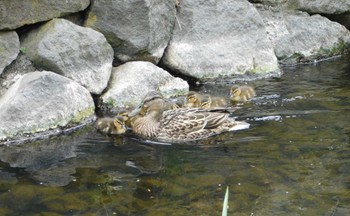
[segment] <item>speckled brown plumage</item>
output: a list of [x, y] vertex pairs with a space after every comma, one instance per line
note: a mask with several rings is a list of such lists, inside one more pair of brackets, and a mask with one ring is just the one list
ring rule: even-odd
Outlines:
[[[229, 117], [228, 109], [224, 108], [209, 109], [197, 108], [184, 108], [169, 110], [164, 110], [165, 101], [155, 93], [147, 95], [135, 113], [144, 113], [136, 118], [132, 127], [133, 131], [137, 134], [145, 138], [168, 142], [178, 142], [202, 139], [227, 131], [234, 130], [238, 128], [245, 128], [250, 127], [248, 123], [236, 121]], [[150, 97], [149, 95], [154, 95]]]

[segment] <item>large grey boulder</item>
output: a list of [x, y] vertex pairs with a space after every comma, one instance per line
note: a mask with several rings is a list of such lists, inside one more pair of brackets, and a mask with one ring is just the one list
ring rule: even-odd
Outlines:
[[247, 72], [264, 73], [278, 70], [278, 64], [277, 59], [274, 54], [273, 46], [267, 37], [264, 22], [255, 8], [252, 4], [245, 0], [237, 0], [207, 1], [193, 0], [191, 1], [183, 1], [177, 15], [180, 25], [177, 24], [171, 40], [162, 59], [162, 63], [170, 69], [201, 80], [228, 77], [238, 74], [243, 74]]
[[0, 30], [0, 73], [1, 75], [3, 71], [6, 66], [10, 64], [13, 60], [15, 60], [19, 52], [19, 38], [16, 32], [14, 31], [5, 31], [1, 32]]
[[262, 6], [259, 8], [259, 12], [263, 17], [267, 27], [266, 28], [270, 39], [274, 45], [276, 55], [281, 63], [290, 64], [307, 61], [312, 61], [341, 54], [346, 47], [350, 45], [350, 32], [343, 26], [326, 18], [319, 15], [315, 15], [311, 16], [306, 13], [301, 12], [273, 10]]
[[71, 0], [67, 1], [47, 0], [34, 1], [32, 0], [2, 0], [0, 4], [0, 29], [15, 29], [22, 26], [39, 22], [49, 20], [53, 18], [63, 16], [86, 9], [90, 3], [90, 0]]
[[112, 67], [113, 55], [113, 50], [102, 34], [92, 29], [83, 27], [76, 25], [71, 22], [64, 19], [54, 19], [27, 34], [23, 38], [21, 46], [25, 49], [25, 53], [34, 63], [38, 68], [53, 71], [76, 81], [89, 90], [92, 94], [99, 94], [104, 90], [108, 83]]
[[188, 83], [182, 79], [171, 76], [168, 72], [148, 62], [134, 61], [136, 62], [129, 62], [117, 67], [113, 68], [111, 79], [107, 90], [100, 98], [100, 107], [117, 109], [120, 108], [131, 108], [139, 104], [146, 93], [153, 90], [158, 90], [167, 98], [187, 94], [189, 87]]
[[308, 13], [315, 14], [315, 13], [322, 14], [339, 14], [343, 13], [350, 12], [350, 1], [348, 0], [339, 0], [337, 1], [331, 0], [313, 1], [307, 0], [299, 0], [295, 3], [295, 7], [300, 10], [307, 11]]
[[89, 91], [84, 88], [77, 83], [69, 79], [55, 73], [46, 71], [41, 72], [37, 72], [27, 73], [10, 87], [8, 91], [0, 98], [0, 140], [11, 138], [17, 135], [21, 135], [44, 131], [55, 128], [66, 126], [70, 123], [77, 124], [86, 119], [94, 115], [94, 103]]
[[105, 1], [93, 1], [85, 25], [103, 33], [112, 46], [114, 50], [115, 57], [124, 62], [132, 60], [137, 60], [150, 61], [154, 63], [158, 63], [170, 39], [175, 19], [175, 0], [129, 0], [127, 1], [114, 1], [110, 4], [106, 4]]

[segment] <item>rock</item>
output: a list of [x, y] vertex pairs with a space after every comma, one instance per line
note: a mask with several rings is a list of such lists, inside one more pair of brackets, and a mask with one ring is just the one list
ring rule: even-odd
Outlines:
[[341, 1], [327, 0], [318, 1], [302, 0], [298, 0], [295, 6], [297, 10], [298, 9], [313, 14], [340, 14], [348, 12], [350, 12], [350, 1], [348, 0]]
[[0, 77], [0, 97], [7, 91], [9, 87], [25, 74], [29, 72], [37, 71], [37, 67], [36, 69], [33, 64], [25, 55], [20, 52], [17, 57], [11, 64], [6, 67]]
[[254, 3], [259, 3], [270, 6], [276, 6], [285, 7], [289, 3], [293, 4], [293, 1], [287, 0], [249, 0], [249, 2]]
[[55, 73], [46, 71], [41, 72], [38, 71], [26, 74], [12, 85], [9, 89], [0, 99], [0, 140], [12, 138], [17, 135], [21, 135], [39, 132], [54, 128], [67, 126], [69, 123], [76, 124], [89, 117], [93, 116], [94, 112], [94, 102], [89, 92], [77, 83], [69, 79]]
[[182, 28], [177, 24], [170, 42], [162, 59], [162, 64], [171, 70], [177, 71], [189, 76], [202, 80], [206, 80], [216, 78], [230, 77], [237, 74], [243, 74], [247, 72], [264, 73], [278, 70], [278, 64], [277, 59], [274, 54], [273, 46], [267, 37], [263, 20], [253, 5], [244, 0], [240, 0], [232, 1], [228, 0], [218, 1], [206, 1], [194, 0], [192, 1], [183, 1], [177, 15]]
[[288, 64], [292, 64], [300, 62], [316, 60], [341, 54], [346, 47], [350, 45], [350, 32], [343, 26], [339, 24], [319, 15], [310, 16], [304, 12], [284, 11], [267, 9], [264, 7], [259, 7], [259, 13], [263, 16], [269, 37], [275, 47], [275, 53], [281, 63]]
[[113, 68], [111, 80], [106, 92], [100, 97], [100, 105], [104, 108], [121, 108], [134, 107], [139, 104], [146, 93], [153, 90], [158, 90], [167, 98], [174, 96], [183, 95], [187, 94], [189, 87], [188, 83], [182, 79], [173, 77], [166, 71], [148, 62], [135, 61], [137, 62], [129, 62], [117, 67]]
[[19, 39], [17, 33], [14, 31], [2, 31], [4, 32], [0, 32], [0, 73], [1, 75], [3, 71], [6, 66], [10, 64], [13, 60], [15, 60], [19, 52]]
[[53, 19], [35, 30], [29, 32], [22, 40], [22, 46], [25, 50], [25, 54], [31, 59], [38, 68], [53, 71], [76, 81], [89, 90], [92, 94], [99, 94], [104, 90], [108, 83], [112, 67], [113, 55], [113, 50], [102, 34], [94, 30], [76, 25], [64, 19]]
[[103, 33], [113, 48], [115, 56], [120, 61], [124, 62], [132, 60], [136, 60], [149, 61], [154, 63], [158, 63], [170, 39], [175, 19], [175, 0], [132, 0], [130, 1], [115, 1], [108, 5], [103, 1], [93, 1], [85, 25]]
[[1, 1], [0, 8], [0, 29], [15, 29], [22, 26], [48, 20], [54, 18], [63, 16], [86, 9], [90, 5], [90, 0], [73, 0], [65, 1], [43, 0], [39, 1], [25, 0], [12, 0], [10, 1]]

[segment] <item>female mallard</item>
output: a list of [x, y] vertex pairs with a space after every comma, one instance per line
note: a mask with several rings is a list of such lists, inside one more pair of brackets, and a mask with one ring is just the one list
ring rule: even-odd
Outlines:
[[149, 92], [146, 96], [139, 107], [134, 110], [129, 116], [139, 115], [133, 122], [132, 127], [133, 132], [145, 138], [166, 142], [177, 142], [197, 140], [206, 138], [224, 132], [249, 128], [249, 123], [237, 121], [229, 117], [229, 109], [223, 108], [210, 109], [196, 108], [184, 108], [168, 110], [164, 110], [165, 102], [162, 96], [156, 92]]
[[96, 120], [95, 126], [98, 131], [108, 134], [122, 134], [126, 132], [125, 122], [123, 116], [118, 116], [115, 118], [106, 117], [104, 118], [100, 118]]
[[248, 100], [256, 95], [255, 90], [250, 86], [241, 86], [235, 85], [231, 87], [230, 92], [230, 99], [234, 102], [244, 102]]

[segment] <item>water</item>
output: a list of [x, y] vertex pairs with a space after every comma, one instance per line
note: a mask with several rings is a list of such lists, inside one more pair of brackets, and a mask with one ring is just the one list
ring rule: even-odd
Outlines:
[[[279, 78], [272, 78], [250, 82], [257, 89], [257, 97], [249, 103], [238, 105], [242, 108], [235, 112], [239, 119], [248, 121], [251, 125], [250, 129], [233, 133], [226, 133], [191, 145], [181, 144], [171, 145], [143, 142], [129, 134], [122, 136], [108, 136], [97, 133], [91, 125], [68, 136], [63, 136], [21, 146], [0, 146], [0, 215], [140, 215], [145, 216], [170, 215], [220, 215], [226, 187], [230, 188], [229, 207], [228, 215], [320, 215], [341, 216], [350, 215], [350, 99], [350, 66], [349, 55], [344, 57], [317, 64], [283, 68], [284, 74]], [[208, 84], [198, 87], [200, 91], [227, 97], [230, 84]]]

